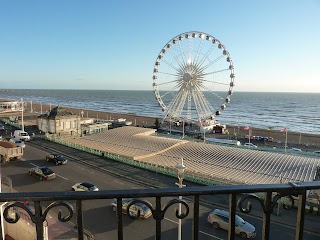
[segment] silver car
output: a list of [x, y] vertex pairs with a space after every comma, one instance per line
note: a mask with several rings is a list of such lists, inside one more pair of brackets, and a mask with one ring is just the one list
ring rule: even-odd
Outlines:
[[[218, 209], [213, 210], [208, 216], [207, 221], [215, 228], [221, 228], [227, 230], [228, 230], [229, 222], [229, 212], [224, 210]], [[240, 216], [236, 215], [235, 220], [235, 233], [239, 235], [240, 237], [245, 238], [255, 238], [256, 236], [256, 232], [255, 227], [241, 218]]]
[[[139, 217], [143, 219], [149, 218], [152, 214], [151, 209], [146, 205], [142, 203], [138, 202], [136, 202], [130, 206], [129, 211], [130, 216], [137, 217], [138, 217], [139, 214]], [[122, 198], [122, 212], [126, 214], [127, 214], [127, 208], [130, 202], [134, 200], [136, 200], [132, 198]], [[117, 199], [114, 199], [112, 203], [111, 204], [113, 211], [116, 211], [117, 209]], [[151, 206], [152, 206], [152, 204], [148, 202]], [[142, 200], [145, 201], [147, 200]]]

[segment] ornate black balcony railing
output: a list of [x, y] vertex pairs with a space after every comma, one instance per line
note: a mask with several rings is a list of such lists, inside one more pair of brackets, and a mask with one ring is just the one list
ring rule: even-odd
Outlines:
[[[19, 215], [17, 212], [12, 219], [8, 213], [13, 207], [23, 209], [28, 213], [32, 221], [36, 226], [38, 240], [43, 239], [43, 223], [46, 219], [48, 211], [57, 206], [66, 208], [68, 211], [68, 216], [62, 216], [59, 209], [58, 219], [63, 222], [69, 221], [75, 212], [78, 235], [78, 239], [84, 239], [82, 200], [107, 199], [117, 198], [117, 213], [118, 239], [123, 239], [122, 206], [122, 198], [126, 197], [139, 198], [155, 198], [156, 205], [154, 207], [145, 203], [152, 211], [152, 215], [155, 221], [156, 229], [156, 240], [161, 239], [161, 222], [170, 206], [181, 203], [183, 205], [184, 212], [180, 215], [176, 211], [176, 217], [182, 219], [188, 215], [190, 206], [184, 201], [177, 198], [181, 196], [193, 198], [193, 239], [199, 239], [199, 214], [200, 196], [205, 195], [212, 195], [229, 194], [229, 224], [228, 239], [235, 239], [235, 219], [237, 206], [241, 212], [249, 213], [252, 208], [252, 203], [249, 199], [256, 199], [262, 205], [262, 216], [263, 220], [262, 237], [265, 240], [270, 239], [270, 218], [276, 203], [280, 198], [286, 196], [290, 200], [283, 208], [288, 209], [293, 208], [293, 196], [298, 200], [298, 204], [296, 228], [296, 234], [295, 239], [303, 239], [306, 196], [307, 190], [320, 189], [320, 181], [306, 182], [283, 184], [253, 185], [209, 186], [197, 187], [158, 189], [124, 190], [116, 190], [93, 192], [53, 192], [39, 193], [35, 192], [31, 193], [0, 193], [0, 202], [12, 202], [3, 210], [3, 215], [5, 220], [10, 223], [16, 223], [19, 219]], [[177, 197], [163, 206], [161, 200], [164, 197]], [[26, 200], [34, 204], [34, 210], [21, 202]], [[76, 206], [75, 211], [69, 201], [75, 200]], [[264, 193], [265, 198], [258, 197], [255, 193]], [[52, 201], [45, 209], [43, 202]], [[134, 204], [132, 201], [129, 205]]]

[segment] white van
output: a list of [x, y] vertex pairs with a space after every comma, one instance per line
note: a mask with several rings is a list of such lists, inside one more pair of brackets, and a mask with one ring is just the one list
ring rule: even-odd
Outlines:
[[30, 141], [30, 137], [28, 133], [24, 131], [20, 130], [15, 130], [14, 133], [14, 138], [19, 139], [23, 141]]

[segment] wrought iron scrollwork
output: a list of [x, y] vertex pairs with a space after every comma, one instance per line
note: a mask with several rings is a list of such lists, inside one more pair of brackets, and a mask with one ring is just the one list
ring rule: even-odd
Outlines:
[[140, 203], [146, 205], [151, 211], [154, 219], [158, 219], [160, 220], [164, 219], [165, 212], [167, 211], [169, 207], [175, 204], [182, 204], [184, 207], [185, 212], [182, 212], [180, 215], [178, 210], [177, 209], [175, 214], [177, 218], [182, 219], [183, 219], [188, 216], [190, 209], [189, 211], [189, 207], [186, 201], [179, 199], [173, 199], [169, 201], [163, 209], [159, 212], [155, 209], [153, 208], [152, 204], [145, 200], [143, 200], [135, 199], [128, 204], [127, 209], [127, 214], [130, 218], [135, 219], [139, 218], [141, 213], [139, 209], [136, 216], [130, 212], [130, 207], [136, 203]]
[[[290, 201], [290, 203], [289, 205], [284, 203], [282, 203], [282, 205], [285, 210], [289, 210], [293, 208], [294, 204], [294, 200], [292, 196], [291, 195], [276, 193], [278, 194], [274, 195], [270, 202], [266, 204], [263, 199], [262, 199], [258, 196], [255, 194], [249, 194], [245, 195], [239, 199], [237, 204], [240, 211], [244, 213], [248, 213], [251, 212], [252, 208], [252, 203], [250, 200], [250, 199], [258, 201], [262, 207], [263, 210], [265, 214], [269, 213], [269, 214], [273, 212], [274, 207], [278, 200], [283, 197], [288, 197]], [[248, 201], [246, 207], [243, 207], [243, 205], [245, 201]]]
[[63, 222], [67, 222], [68, 221], [72, 218], [74, 209], [70, 203], [63, 201], [52, 202], [45, 210], [42, 214], [42, 209], [40, 209], [40, 215], [39, 213], [40, 218], [36, 213], [36, 208], [33, 212], [30, 206], [24, 204], [20, 202], [16, 202], [9, 205], [4, 209], [3, 215], [5, 220], [10, 223], [17, 223], [20, 218], [20, 213], [17, 211], [15, 211], [15, 217], [13, 218], [12, 219], [9, 215], [9, 211], [12, 207], [13, 210], [15, 207], [20, 208], [26, 211], [30, 217], [32, 221], [32, 222], [36, 224], [40, 222], [44, 222], [49, 211], [53, 208], [57, 206], [62, 206], [66, 208], [68, 210], [69, 214], [69, 215], [64, 217], [63, 218], [62, 213], [59, 209], [58, 216], [59, 221]]
[[30, 207], [29, 206], [24, 204], [20, 202], [15, 202], [15, 203], [8, 205], [4, 210], [3, 215], [5, 220], [9, 223], [15, 223], [19, 221], [20, 217], [20, 213], [17, 211], [15, 211], [15, 216], [16, 217], [12, 218], [9, 216], [9, 212], [10, 208], [14, 209], [14, 207], [17, 207], [22, 209], [26, 211], [32, 220], [32, 216], [34, 216]]

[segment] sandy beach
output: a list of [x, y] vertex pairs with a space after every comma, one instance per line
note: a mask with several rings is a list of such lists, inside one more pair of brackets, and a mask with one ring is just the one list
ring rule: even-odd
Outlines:
[[[122, 118], [126, 119], [127, 121], [131, 121], [134, 126], [146, 127], [150, 127], [155, 126], [156, 118], [143, 116], [139, 116], [127, 114], [122, 114], [91, 110], [74, 108], [67, 107], [61, 106], [69, 111], [80, 116], [99, 119], [110, 120]], [[27, 102], [25, 107], [24, 116], [24, 122], [26, 126], [31, 125], [36, 125], [36, 116], [40, 115], [41, 109], [43, 114], [44, 113], [57, 106], [57, 105], [42, 104], [33, 102], [31, 110], [31, 103]], [[316, 148], [320, 147], [320, 135], [292, 132], [288, 131], [288, 143], [295, 144], [295, 145], [312, 146]], [[285, 143], [285, 133], [280, 132], [280, 129], [274, 130], [276, 129], [264, 129], [251, 127], [252, 136], [260, 136], [273, 137], [275, 142]], [[207, 137], [230, 138], [236, 137], [238, 138], [242, 138], [249, 133], [248, 130], [244, 130], [244, 126], [235, 126], [227, 125], [229, 135], [220, 136], [216, 134], [208, 134]], [[12, 113], [0, 113], [0, 117], [8, 117], [12, 115]]]

